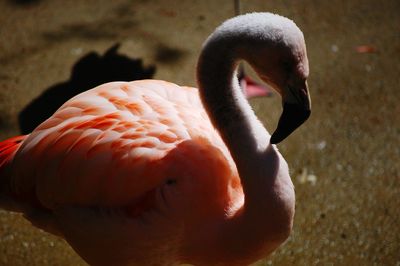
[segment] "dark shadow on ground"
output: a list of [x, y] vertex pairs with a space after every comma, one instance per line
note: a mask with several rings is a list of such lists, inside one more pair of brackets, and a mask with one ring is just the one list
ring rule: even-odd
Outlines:
[[155, 66], [144, 67], [141, 59], [132, 59], [124, 55], [116, 54], [120, 44], [117, 44], [108, 49], [102, 57], [93, 51], [85, 55], [73, 66], [72, 73], [70, 80], [59, 84], [54, 85], [44, 91], [40, 96], [35, 99], [23, 109], [19, 115], [19, 121], [20, 129], [23, 134], [27, 134], [34, 130], [37, 126], [52, 115], [61, 105], [74, 96], [103, 83], [114, 81], [128, 81], [151, 78], [155, 72]]
[[41, 1], [39, 0], [9, 0], [9, 3], [16, 5], [23, 6], [29, 6], [37, 4]]

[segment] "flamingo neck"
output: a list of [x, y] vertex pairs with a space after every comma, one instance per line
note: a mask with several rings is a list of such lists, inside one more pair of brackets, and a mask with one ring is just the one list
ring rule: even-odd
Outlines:
[[197, 68], [198, 83], [203, 104], [213, 124], [220, 134], [229, 150], [237, 168], [241, 181], [245, 198], [243, 207], [231, 217], [224, 221], [218, 231], [218, 241], [225, 250], [236, 249], [238, 244], [249, 249], [243, 250], [250, 253], [257, 250], [261, 253], [252, 255], [257, 256], [271, 252], [287, 237], [287, 233], [291, 227], [294, 211], [294, 189], [288, 173], [287, 164], [277, 150], [275, 146], [270, 144], [270, 135], [258, 119], [241, 91], [236, 75], [238, 62], [245, 57], [248, 51], [244, 51], [247, 42], [241, 43], [239, 35], [230, 39], [223, 35], [214, 33], [207, 41], [200, 56]]
[[235, 162], [246, 193], [246, 189], [251, 189], [253, 185], [259, 189], [259, 181], [265, 182], [269, 177], [273, 177], [277, 167], [276, 163], [271, 164], [272, 161], [276, 161], [277, 153], [276, 148], [269, 144], [270, 135], [256, 116], [248, 102], [245, 98], [240, 88], [237, 76], [237, 68], [239, 61], [243, 58], [239, 49], [242, 45], [217, 36], [212, 36], [206, 44], [200, 56], [197, 69], [198, 82], [203, 103], [213, 124], [220, 134], [231, 154]]

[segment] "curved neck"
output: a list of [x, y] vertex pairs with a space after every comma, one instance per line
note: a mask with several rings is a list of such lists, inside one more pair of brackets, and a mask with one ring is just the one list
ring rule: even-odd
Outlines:
[[[251, 185], [252, 181], [258, 182], [260, 179], [264, 182], [273, 177], [277, 167], [276, 160], [272, 160], [271, 157], [276, 157], [276, 149], [269, 144], [270, 136], [262, 124], [257, 118], [248, 102], [241, 91], [236, 73], [238, 63], [243, 57], [239, 51], [241, 45], [227, 39], [211, 38], [205, 46], [200, 56], [197, 68], [197, 74], [201, 97], [204, 105], [213, 124], [217, 129], [228, 148], [235, 162], [246, 193], [247, 188], [251, 189]], [[257, 187], [260, 185], [253, 184]], [[276, 162], [271, 164], [272, 161]]]
[[261, 251], [256, 256], [261, 256], [271, 252], [286, 238], [285, 232], [290, 228], [294, 210], [294, 196], [293, 187], [288, 172], [286, 164], [274, 146], [270, 144], [270, 135], [256, 116], [240, 89], [236, 73], [238, 63], [243, 57], [240, 51], [241, 47], [231, 40], [221, 39], [211, 37], [205, 46], [198, 62], [197, 74], [201, 97], [204, 105], [213, 124], [217, 129], [229, 150], [238, 170], [243, 188], [245, 199], [243, 207], [232, 216], [225, 220], [217, 230], [217, 239], [224, 251], [236, 253], [237, 243], [241, 243], [241, 247], [246, 247], [242, 251], [250, 254], [254, 251]]

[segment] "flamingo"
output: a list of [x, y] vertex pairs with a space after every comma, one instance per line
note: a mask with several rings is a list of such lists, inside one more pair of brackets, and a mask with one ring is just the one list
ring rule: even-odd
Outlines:
[[[303, 34], [293, 21], [271, 13], [251, 13], [229, 19], [216, 29], [205, 42], [197, 64], [198, 89], [158, 80], [144, 80], [106, 83], [76, 96], [65, 103], [49, 118], [28, 135], [11, 138], [0, 143], [0, 206], [4, 209], [21, 213], [35, 226], [65, 239], [80, 256], [91, 265], [173, 265], [184, 263], [199, 265], [247, 265], [270, 254], [288, 238], [293, 224], [295, 196], [287, 164], [275, 145], [284, 139], [310, 116], [310, 100], [306, 81], [309, 70]], [[247, 60], [265, 82], [274, 87], [283, 98], [283, 111], [276, 130], [271, 136], [259, 121], [242, 93], [236, 76], [238, 60]]]

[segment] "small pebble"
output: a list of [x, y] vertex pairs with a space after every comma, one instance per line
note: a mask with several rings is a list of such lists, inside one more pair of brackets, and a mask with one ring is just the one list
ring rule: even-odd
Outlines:
[[297, 177], [297, 179], [301, 184], [310, 183], [311, 185], [315, 185], [317, 180], [317, 176], [313, 174], [308, 174], [308, 170], [305, 168], [304, 167], [302, 171]]
[[334, 43], [331, 47], [331, 51], [334, 53], [337, 53], [339, 51], [339, 47], [335, 44]]
[[316, 146], [318, 150], [322, 150], [326, 148], [327, 142], [323, 140], [324, 141], [320, 141], [317, 145], [318, 146]]
[[371, 72], [372, 70], [372, 66], [368, 64], [365, 65], [365, 69], [367, 72]]
[[70, 52], [72, 55], [76, 55], [77, 56], [82, 54], [83, 50], [82, 48], [78, 47], [79, 48], [74, 48], [70, 50]]

